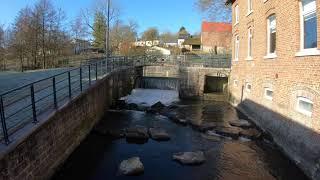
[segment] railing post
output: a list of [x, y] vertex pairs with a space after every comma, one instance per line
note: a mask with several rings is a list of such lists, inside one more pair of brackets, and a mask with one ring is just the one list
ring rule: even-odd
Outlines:
[[37, 117], [36, 110], [35, 97], [34, 88], [34, 84], [31, 84], [31, 102], [32, 106], [33, 118], [33, 123], [36, 124], [38, 122]]
[[5, 144], [8, 145], [10, 143], [9, 139], [8, 132], [5, 119], [4, 108], [3, 102], [3, 98], [1, 95], [0, 100], [0, 115], [2, 127], [4, 139], [5, 140]]
[[80, 89], [81, 93], [83, 89], [82, 82], [82, 67], [80, 67]]
[[53, 96], [54, 100], [54, 106], [56, 110], [58, 107], [57, 101], [56, 86], [56, 78], [54, 77], [53, 76], [52, 81], [53, 85], [52, 83], [53, 87], [53, 94], [54, 98]]
[[95, 64], [95, 69], [96, 81], [98, 80], [98, 63]]
[[70, 100], [72, 98], [72, 94], [71, 83], [71, 74], [69, 70], [68, 75], [68, 84], [69, 96]]
[[88, 76], [89, 80], [89, 85], [91, 85], [91, 65], [89, 63], [88, 67], [88, 71], [89, 75], [88, 74], [89, 78]]

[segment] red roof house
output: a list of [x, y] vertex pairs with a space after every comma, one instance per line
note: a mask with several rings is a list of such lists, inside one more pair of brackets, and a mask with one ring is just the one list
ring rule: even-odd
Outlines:
[[201, 38], [202, 50], [206, 52], [209, 52], [217, 54], [227, 53], [231, 51], [232, 28], [232, 25], [228, 23], [216, 22], [206, 22], [205, 20], [202, 24]]

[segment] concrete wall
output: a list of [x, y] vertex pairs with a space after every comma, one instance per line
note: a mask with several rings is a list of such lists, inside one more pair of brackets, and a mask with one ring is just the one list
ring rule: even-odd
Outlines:
[[114, 100], [121, 96], [127, 95], [133, 87], [135, 76], [138, 75], [136, 69], [125, 69], [112, 73], [93, 86], [86, 92], [61, 108], [56, 112], [52, 114], [44, 120], [42, 120], [36, 125], [30, 124], [10, 138], [14, 140], [9, 146], [4, 146], [0, 147], [0, 179], [14, 179], [18, 180], [27, 179], [49, 179], [55, 171], [66, 159], [88, 134], [92, 128], [105, 113], [108, 108]]
[[204, 92], [205, 82], [206, 76], [221, 77], [228, 77], [230, 72], [230, 70], [228, 69], [216, 68], [194, 67], [182, 67], [179, 69], [180, 77], [180, 89], [179, 93], [181, 98], [201, 98], [204, 96]]
[[[320, 70], [319, 54], [303, 54], [300, 46], [302, 33], [299, 31], [303, 29], [300, 23], [300, 0], [286, 0], [278, 1], [274, 0], [262, 1], [253, 1], [253, 12], [247, 15], [248, 9], [248, 0], [236, 0], [233, 4], [233, 51], [235, 48], [235, 37], [239, 36], [240, 42], [239, 59], [232, 62], [232, 69], [230, 80], [229, 88], [231, 92], [233, 102], [241, 107], [251, 115], [256, 117], [256, 122], [263, 128], [271, 133], [276, 141], [292, 159], [296, 161], [309, 177], [316, 179], [320, 179], [319, 165], [320, 159], [320, 82], [319, 74]], [[276, 15], [276, 56], [271, 56], [267, 54], [268, 45], [267, 32], [268, 26], [267, 20], [270, 15]], [[314, 103], [309, 114], [299, 110], [299, 98], [302, 97], [307, 99]], [[320, 45], [320, 0], [316, 0], [317, 18], [317, 34], [318, 32], [317, 48], [319, 51]], [[250, 27], [253, 32], [252, 47], [252, 57], [248, 59], [248, 30]], [[234, 9], [236, 5], [239, 5], [239, 23], [235, 25], [235, 16]], [[265, 96], [266, 89], [273, 91], [272, 98]], [[251, 90], [247, 90], [243, 91], [242, 89], [247, 83], [251, 84]], [[233, 60], [235, 56], [233, 52]]]

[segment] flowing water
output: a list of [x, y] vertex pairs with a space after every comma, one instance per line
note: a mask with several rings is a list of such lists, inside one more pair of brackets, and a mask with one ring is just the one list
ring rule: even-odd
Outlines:
[[[113, 110], [106, 112], [105, 117], [101, 121], [98, 126], [106, 129], [122, 129], [135, 126], [156, 127], [160, 127], [166, 130], [171, 136], [171, 140], [166, 142], [158, 142], [150, 139], [144, 144], [132, 144], [127, 142], [126, 139], [114, 139], [92, 132], [73, 153], [53, 178], [59, 180], [68, 180], [73, 179], [82, 180], [90, 179], [95, 180], [118, 179], [122, 180], [131, 179], [160, 180], [171, 179], [175, 180], [179, 179], [184, 180], [207, 180], [211, 179], [232, 180], [248, 180], [255, 179], [259, 180], [282, 179], [298, 180], [306, 179], [305, 175], [286, 157], [282, 154], [274, 144], [268, 141], [260, 140], [256, 140], [248, 141], [247, 139], [233, 140], [219, 140], [210, 138], [202, 132], [196, 130], [190, 126], [182, 126], [171, 121], [164, 116], [155, 114], [148, 114], [144, 112], [124, 110]], [[182, 101], [177, 102], [178, 108], [173, 111], [181, 117], [187, 118], [195, 124], [200, 124], [206, 122], [219, 122], [227, 124], [228, 121], [236, 119], [246, 119], [246, 117], [237, 111], [226, 102]], [[206, 160], [204, 164], [197, 166], [184, 166], [172, 160], [172, 155], [177, 152], [194, 151], [200, 150], [205, 152]], [[139, 156], [145, 168], [144, 174], [137, 176], [120, 176], [118, 173], [118, 167], [121, 161], [135, 156]], [[148, 90], [144, 92], [140, 89], [138, 94], [145, 94], [145, 97], [150, 96], [154, 99], [161, 97], [166, 100], [177, 97], [171, 95], [175, 92], [153, 90]], [[132, 96], [125, 99], [130, 99], [134, 102]], [[166, 93], [168, 94], [167, 98], [163, 98]], [[141, 99], [139, 103], [145, 103]]]

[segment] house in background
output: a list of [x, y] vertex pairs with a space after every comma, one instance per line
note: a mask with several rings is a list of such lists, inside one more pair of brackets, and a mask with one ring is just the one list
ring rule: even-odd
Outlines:
[[202, 24], [201, 37], [201, 41], [202, 49], [204, 52], [216, 54], [222, 54], [229, 53], [231, 50], [232, 29], [232, 25], [228, 23], [212, 22], [208, 22], [204, 21]]
[[200, 51], [201, 49], [201, 41], [200, 37], [191, 37], [187, 39], [183, 42], [183, 46], [186, 50], [191, 51]]
[[149, 40], [147, 41], [139, 40], [135, 42], [134, 41], [134, 45], [137, 47], [148, 47], [157, 46], [161, 43], [160, 42], [159, 40], [152, 40], [154, 41]]
[[[320, 0], [228, 0], [227, 4], [232, 4], [233, 18], [233, 59], [229, 87], [231, 103], [252, 117], [258, 125], [273, 136], [274, 140], [291, 159], [295, 161], [304, 172], [312, 179], [320, 180], [320, 17]], [[203, 30], [207, 29], [205, 23]]]

